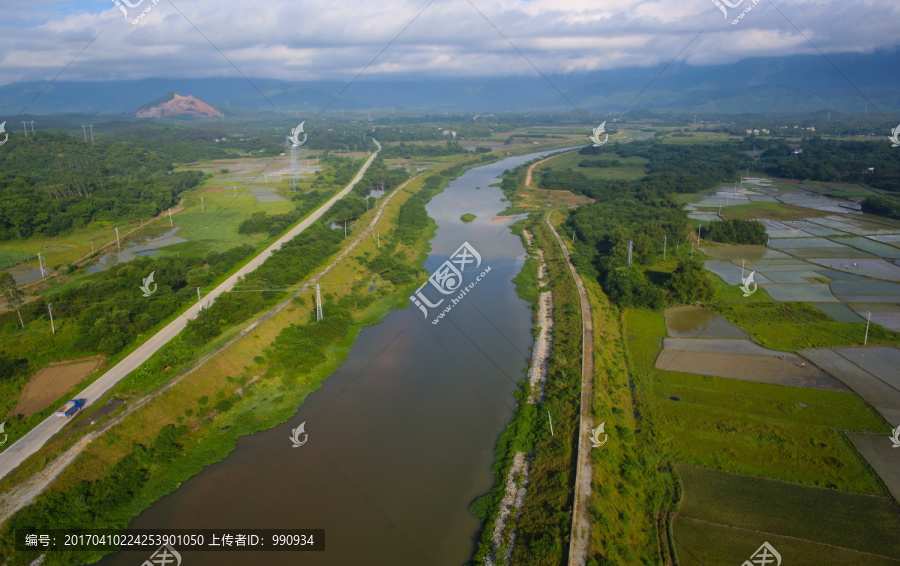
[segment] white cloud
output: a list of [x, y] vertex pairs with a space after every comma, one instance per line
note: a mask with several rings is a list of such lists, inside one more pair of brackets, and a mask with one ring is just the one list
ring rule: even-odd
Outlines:
[[[669, 62], [702, 30], [700, 37], [681, 55], [680, 61], [701, 65], [733, 62], [747, 57], [788, 55], [816, 52], [798, 30], [824, 52], [867, 51], [896, 45], [894, 23], [900, 19], [900, 3], [859, 0], [799, 0], [774, 4], [762, 0], [735, 26], [708, 0], [623, 0], [615, 3], [583, 0], [472, 0], [484, 17], [466, 0], [435, 0], [366, 71], [366, 76], [425, 74], [460, 76], [494, 76], [535, 73], [532, 67], [499, 35], [487, 18], [546, 74], [577, 72], [633, 66], [654, 66]], [[375, 3], [356, 0], [321, 0], [232, 3], [223, 0], [163, 1], [144, 0], [133, 13], [152, 5], [152, 10], [135, 26], [111, 3], [96, 2], [86, 9], [81, 3], [44, 0], [13, 0], [3, 7], [7, 14], [0, 21], [0, 83], [51, 79], [99, 33], [101, 37], [69, 66], [61, 80], [100, 80], [114, 78], [238, 76], [226, 57], [246, 76], [290, 80], [349, 79], [367, 64], [426, 6], [427, 0], [383, 0]]]

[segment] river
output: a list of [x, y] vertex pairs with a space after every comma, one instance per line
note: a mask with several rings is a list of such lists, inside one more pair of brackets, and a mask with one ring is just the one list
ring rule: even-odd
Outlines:
[[[523, 378], [533, 342], [531, 310], [517, 295], [511, 280], [521, 269], [525, 253], [519, 238], [509, 231], [509, 222], [492, 221], [505, 206], [500, 188], [488, 186], [504, 171], [549, 151], [506, 159], [467, 171], [427, 205], [427, 211], [439, 225], [425, 269], [433, 273], [466, 241], [481, 257], [481, 265], [468, 264], [462, 276], [469, 291], [438, 324], [431, 324], [440, 309], [429, 309], [428, 319], [414, 306], [389, 313], [380, 324], [362, 329], [344, 364], [310, 395], [291, 420], [270, 430], [240, 438], [234, 451], [222, 461], [208, 467], [135, 518], [129, 528], [188, 528], [325, 529], [325, 552], [195, 552], [179, 548], [184, 566], [287, 564], [346, 566], [462, 565], [471, 558], [481, 523], [467, 509], [473, 499], [491, 489], [495, 439], [512, 417], [515, 383]], [[100, 561], [103, 566], [137, 565], [149, 558], [150, 552], [119, 552]], [[309, 441], [297, 449], [289, 439], [293, 428], [304, 422]], [[465, 212], [477, 215], [471, 224], [459, 220]], [[441, 297], [432, 289], [425, 289], [430, 301]], [[490, 266], [490, 271], [474, 282]]]

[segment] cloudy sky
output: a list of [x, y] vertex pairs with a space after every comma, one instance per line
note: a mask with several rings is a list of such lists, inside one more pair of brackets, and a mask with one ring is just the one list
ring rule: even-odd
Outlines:
[[[248, 76], [289, 80], [350, 79], [374, 59], [363, 75], [372, 79], [418, 75], [468, 77], [537, 74], [531, 62], [546, 75], [664, 64], [681, 54], [677, 60], [697, 65], [728, 63], [748, 57], [814, 53], [861, 52], [892, 48], [897, 44], [900, 2], [889, 0], [721, 0], [722, 10], [711, 0], [421, 0], [277, 0], [246, 2], [227, 0], [5, 0], [0, 8], [0, 84], [49, 79], [74, 80]], [[743, 9], [748, 13], [735, 25], [731, 23]]]

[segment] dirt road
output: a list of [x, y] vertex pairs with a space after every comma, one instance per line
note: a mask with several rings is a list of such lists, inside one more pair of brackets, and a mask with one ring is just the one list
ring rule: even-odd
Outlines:
[[592, 447], [588, 446], [593, 423], [590, 409], [593, 384], [593, 329], [590, 303], [582, 280], [571, 261], [569, 252], [564, 242], [551, 223], [548, 215], [546, 222], [555, 236], [561, 248], [577, 287], [580, 299], [583, 325], [582, 366], [582, 379], [577, 462], [573, 514], [568, 562], [569, 566], [585, 566], [587, 561], [587, 549], [589, 542], [590, 527], [589, 504], [592, 474], [590, 455]]

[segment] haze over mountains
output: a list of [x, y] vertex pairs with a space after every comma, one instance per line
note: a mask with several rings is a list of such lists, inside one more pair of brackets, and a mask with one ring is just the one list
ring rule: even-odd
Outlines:
[[[54, 81], [28, 108], [28, 114], [71, 113], [128, 114], [173, 91], [192, 95], [217, 108], [275, 111], [273, 104], [281, 111], [359, 110], [394, 107], [398, 110], [527, 111], [536, 110], [571, 111], [567, 99], [584, 112], [617, 113], [624, 108], [714, 113], [807, 112], [826, 108], [849, 112], [900, 111], [900, 76], [891, 71], [900, 68], [900, 50], [870, 54], [808, 55], [773, 58], [753, 58], [726, 65], [696, 66], [679, 63], [649, 68], [628, 68], [579, 74], [547, 75], [565, 97], [540, 76], [489, 78], [437, 78], [405, 76], [390, 80], [361, 78], [349, 86], [336, 101], [334, 97], [347, 83], [336, 81], [294, 82], [252, 77], [252, 85], [242, 78], [178, 79], [154, 78], [138, 80], [81, 82]], [[0, 86], [0, 115], [17, 114], [47, 83], [29, 82]]]

